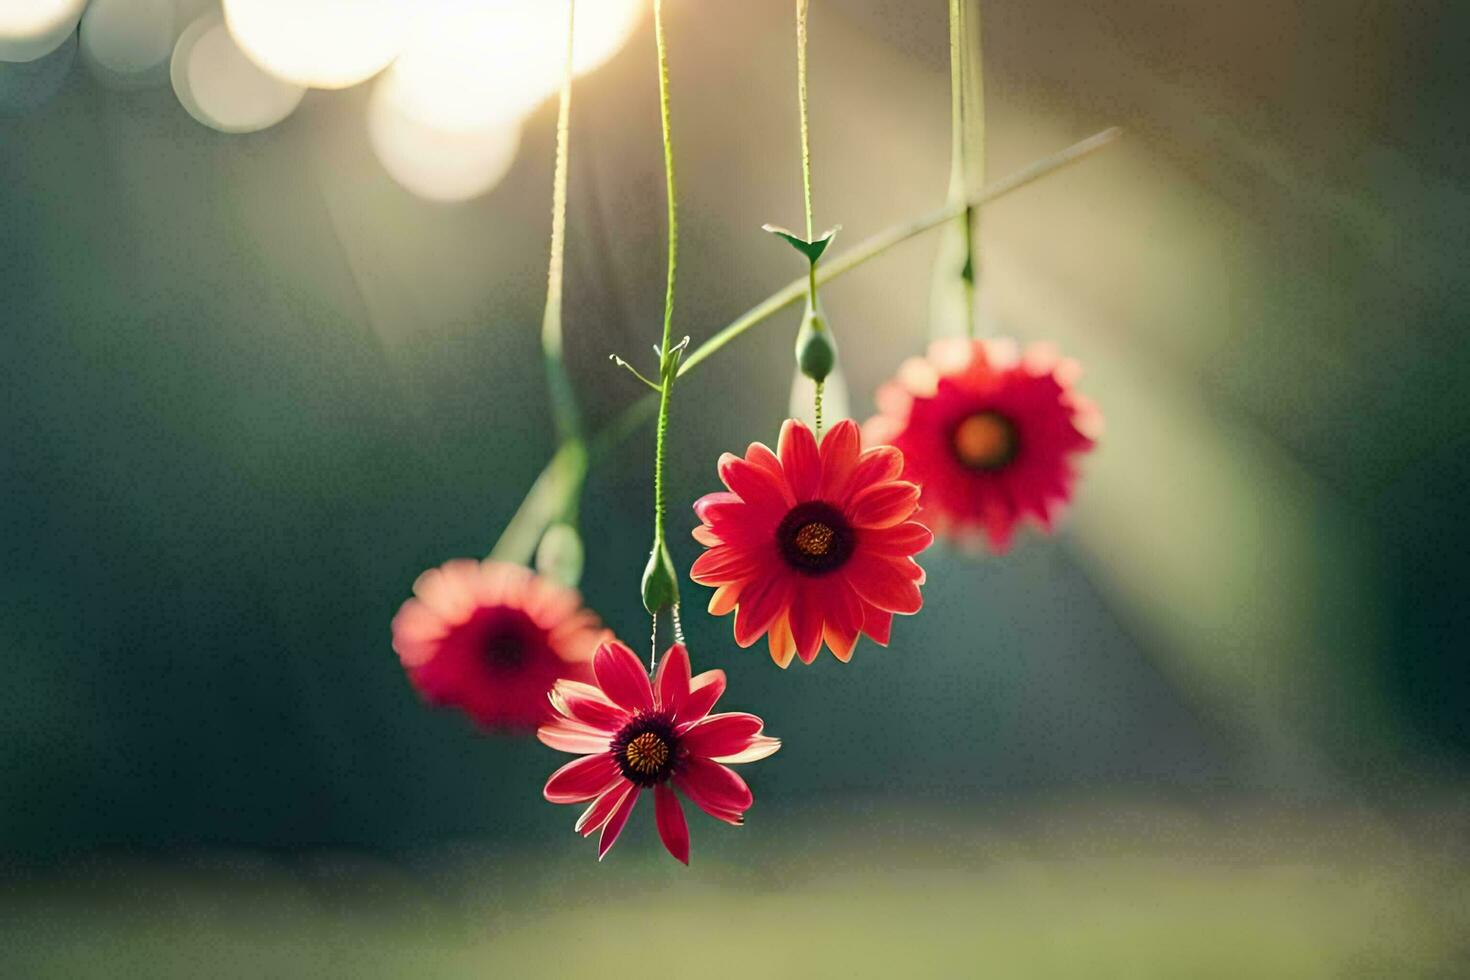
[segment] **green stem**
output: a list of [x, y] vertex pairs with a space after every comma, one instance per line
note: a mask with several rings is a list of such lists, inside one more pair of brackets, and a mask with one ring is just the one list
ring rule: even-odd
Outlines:
[[668, 237], [666, 294], [661, 346], [659, 350], [661, 361], [661, 386], [656, 441], [654, 539], [655, 550], [664, 542], [666, 454], [666, 441], [673, 385], [676, 375], [672, 367], [678, 356], [672, 351], [672, 331], [678, 252], [678, 230], [676, 181], [671, 132], [670, 83], [662, 0], [655, 0], [654, 13], [659, 76], [660, 111], [666, 184]]
[[[984, 189], [966, 201], [951, 203], [906, 222], [878, 232], [836, 258], [825, 261], [815, 274], [816, 282], [825, 283], [871, 260], [895, 246], [953, 220], [970, 208], [977, 208], [1068, 166], [1115, 141], [1121, 134], [1121, 129], [1113, 126], [1048, 157], [1044, 158]], [[683, 377], [747, 330], [796, 302], [809, 287], [805, 277], [786, 285], [719, 331], [686, 357], [678, 373]]]
[[580, 415], [574, 388], [564, 362], [562, 314], [569, 168], [568, 163], [573, 71], [573, 42], [576, 0], [567, 0], [567, 41], [558, 112], [552, 212], [552, 226], [546, 297], [541, 334], [544, 363], [558, 437], [561, 444], [580, 439]]
[[[948, 205], [879, 232], [823, 266], [820, 279], [828, 282], [879, 256], [895, 246], [953, 220], [967, 209], [980, 207], [1069, 166], [1115, 142], [1123, 131], [1113, 126], [1038, 161], [982, 190], [968, 201]], [[543, 514], [547, 523], [555, 516], [558, 501], [546, 501], [560, 491], [554, 474], [567, 467], [570, 448], [564, 445], [546, 466], [496, 545], [491, 556], [524, 563], [529, 560], [544, 523], [531, 534], [526, 529]], [[715, 334], [685, 359], [676, 375], [681, 377], [746, 331], [798, 301], [809, 286], [805, 277], [787, 284]], [[593, 436], [590, 446], [591, 462], [598, 462], [642, 426], [655, 403], [650, 395], [630, 405], [612, 422]]]
[[796, 0], [798, 99], [799, 108], [806, 239], [810, 242], [814, 236], [814, 227], [809, 126], [807, 69], [807, 25], [809, 0]]
[[[951, 80], [952, 159], [950, 185], [950, 203], [967, 200], [984, 179], [985, 112], [984, 108], [983, 69], [978, 0], [949, 0]], [[975, 287], [979, 267], [978, 242], [978, 209], [969, 206], [957, 220], [964, 258], [958, 273], [961, 280], [967, 336], [973, 339], [977, 333]]]

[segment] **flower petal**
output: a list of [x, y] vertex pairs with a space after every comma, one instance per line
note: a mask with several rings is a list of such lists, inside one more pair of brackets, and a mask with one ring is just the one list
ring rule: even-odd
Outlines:
[[723, 694], [726, 687], [726, 676], [724, 670], [714, 669], [693, 677], [690, 684], [690, 693], [676, 711], [674, 721], [677, 726], [697, 721], [705, 717]]
[[761, 570], [755, 556], [749, 550], [723, 544], [706, 551], [695, 560], [690, 572], [690, 577], [699, 584], [716, 586], [756, 576]]
[[708, 514], [718, 508], [738, 505], [743, 502], [738, 495], [732, 492], [722, 491], [707, 494], [697, 500], [692, 507], [701, 521], [707, 524], [713, 523]]
[[826, 433], [820, 445], [822, 473], [818, 495], [823, 500], [841, 500], [845, 489], [857, 465], [861, 447], [861, 437], [856, 423], [849, 419], [840, 422]]
[[737, 712], [710, 715], [692, 726], [680, 735], [680, 745], [693, 755], [707, 758], [734, 754], [744, 750], [763, 727], [763, 720], [752, 714]]
[[738, 605], [734, 627], [734, 637], [739, 647], [746, 648], [753, 644], [771, 625], [789, 603], [790, 585], [783, 576], [777, 575], [752, 581], [743, 588]]
[[713, 616], [721, 616], [729, 614], [736, 608], [741, 591], [741, 585], [737, 583], [727, 583], [716, 588], [711, 596], [708, 606], [708, 612]]
[[658, 667], [655, 682], [655, 688], [658, 708], [676, 711], [688, 696], [691, 677], [690, 659], [686, 648], [683, 644], [677, 643], [670, 647], [663, 657]]
[[598, 683], [608, 698], [629, 711], [651, 710], [653, 706], [653, 693], [649, 678], [637, 656], [625, 645], [614, 641], [603, 644], [596, 652], [593, 666]]
[[720, 764], [692, 756], [674, 776], [675, 783], [695, 804], [710, 815], [727, 822], [738, 822], [738, 817], [753, 804], [753, 795], [743, 780], [731, 770]]
[[[789, 617], [797, 655], [806, 664], [812, 663], [820, 652], [822, 644], [825, 603], [819, 596], [830, 587], [825, 583], [819, 584], [804, 581], [790, 606]], [[841, 582], [836, 582], [835, 587], [842, 588]]]
[[860, 536], [864, 546], [886, 555], [901, 557], [907, 557], [921, 552], [932, 544], [933, 534], [929, 528], [915, 521], [907, 521], [888, 528], [875, 528], [865, 529]]
[[626, 796], [636, 790], [636, 784], [626, 781], [622, 781], [606, 791], [594, 800], [579, 818], [573, 830], [585, 837], [600, 830]]
[[794, 505], [795, 501], [791, 499], [789, 489], [768, 471], [730, 453], [724, 453], [718, 463], [719, 476], [729, 489], [740, 497], [746, 505], [753, 506], [761, 510], [782, 513]]
[[918, 507], [920, 488], [916, 484], [898, 481], [874, 485], [854, 495], [847, 508], [847, 517], [854, 526], [861, 528], [886, 528], [899, 524], [911, 516]]
[[778, 443], [778, 453], [788, 483], [794, 494], [797, 503], [813, 499], [821, 482], [822, 464], [815, 438], [805, 424], [795, 419], [787, 419], [782, 427]]
[[601, 860], [616, 841], [627, 821], [637, 801], [641, 791], [635, 787], [632, 792], [628, 793], [619, 804], [603, 827], [599, 844], [598, 859]]
[[544, 797], [552, 803], [576, 803], [591, 799], [599, 795], [623, 778], [611, 752], [604, 752], [597, 755], [584, 756], [563, 766], [551, 775], [544, 788]]
[[865, 612], [863, 632], [881, 646], [885, 647], [889, 644], [893, 617], [892, 613], [869, 607]]
[[756, 737], [746, 749], [732, 755], [712, 758], [711, 761], [728, 765], [748, 763], [761, 760], [770, 756], [780, 749], [782, 743], [776, 738], [762, 735]]
[[844, 569], [848, 581], [862, 599], [881, 610], [892, 613], [911, 614], [918, 612], [922, 605], [922, 596], [917, 583], [907, 575], [893, 562], [880, 556], [860, 552], [855, 554]]
[[654, 792], [656, 825], [661, 839], [669, 853], [687, 866], [689, 861], [690, 838], [686, 819], [676, 794], [666, 783], [660, 783], [655, 786]]
[[769, 651], [774, 662], [783, 669], [789, 666], [796, 652], [796, 645], [790, 624], [789, 614], [781, 614], [773, 623], [767, 633]]
[[841, 499], [845, 503], [858, 493], [871, 486], [893, 481], [899, 478], [904, 468], [904, 456], [899, 450], [891, 446], [878, 446], [862, 452], [847, 485], [846, 490]]
[[537, 738], [544, 744], [559, 751], [583, 755], [607, 752], [610, 746], [610, 734], [573, 721], [559, 721], [538, 727]]
[[595, 729], [611, 732], [621, 727], [627, 720], [628, 711], [610, 702], [599, 688], [581, 682], [564, 679], [557, 682], [550, 693], [551, 703], [560, 713], [570, 719]]

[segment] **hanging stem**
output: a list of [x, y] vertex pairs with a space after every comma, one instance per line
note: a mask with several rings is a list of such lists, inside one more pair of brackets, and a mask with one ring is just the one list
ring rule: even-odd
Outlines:
[[[968, 200], [949, 204], [879, 232], [823, 265], [818, 280], [823, 283], [842, 276], [907, 241], [950, 222], [970, 208], [978, 208], [1070, 166], [1115, 142], [1122, 134], [1121, 128], [1111, 127], [1037, 161], [978, 192]], [[556, 475], [576, 464], [565, 446], [548, 463], [500, 537], [491, 555], [507, 561], [527, 561], [546, 522], [553, 519], [565, 482]], [[741, 335], [800, 300], [810, 287], [807, 276], [790, 282], [721, 329], [682, 360], [676, 376], [683, 377]], [[638, 430], [651, 414], [654, 404], [651, 395], [630, 405], [592, 438], [585, 452], [596, 463]]]
[[671, 350], [672, 329], [678, 254], [678, 231], [676, 178], [671, 135], [670, 80], [661, 0], [655, 0], [654, 11], [658, 63], [662, 140], [666, 181], [668, 237], [667, 248], [667, 277], [662, 339], [659, 350], [661, 361], [661, 384], [656, 447], [655, 490], [655, 546], [661, 544], [664, 538], [666, 437], [675, 371], [670, 369], [670, 363], [678, 360], [678, 352]]
[[[1078, 161], [1112, 143], [1123, 134], [1119, 127], [1111, 127], [1040, 160], [982, 190], [968, 200], [948, 204], [911, 220], [882, 230], [840, 255], [823, 263], [814, 276], [818, 283], [826, 283], [877, 257], [895, 246], [953, 220], [970, 209], [979, 207]], [[685, 358], [679, 370], [681, 378], [747, 330], [796, 302], [807, 290], [809, 282], [804, 278], [793, 282], [774, 293], [713, 335]]]
[[[806, 240], [811, 241], [814, 237], [814, 213], [812, 189], [812, 173], [810, 143], [807, 52], [809, 0], [795, 0], [796, 13], [797, 79], [805, 225]], [[816, 438], [820, 441], [822, 434], [822, 407], [823, 381], [817, 380], [814, 385], [813, 410]], [[817, 309], [818, 298], [817, 261], [813, 260], [809, 263], [808, 282], [808, 303], [811, 310]]]
[[[797, 36], [797, 67], [804, 205], [806, 238], [809, 242], [814, 236], [811, 157], [810, 150], [807, 71], [807, 24], [809, 0], [796, 0]], [[816, 281], [813, 276], [813, 290]]]
[[543, 355], [554, 418], [560, 443], [579, 441], [581, 437], [580, 415], [574, 388], [564, 362], [562, 314], [569, 168], [568, 164], [570, 119], [573, 77], [573, 53], [576, 0], [567, 0], [567, 40], [558, 111], [552, 211], [552, 227], [546, 298], [542, 326]]
[[645, 606], [653, 617], [654, 639], [650, 670], [655, 668], [657, 654], [657, 612], [667, 606], [678, 607], [677, 580], [667, 548], [665, 535], [667, 442], [673, 389], [677, 377], [679, 362], [688, 340], [676, 346], [671, 342], [678, 253], [677, 193], [671, 131], [670, 81], [663, 13], [663, 0], [654, 0], [654, 18], [659, 77], [660, 109], [668, 213], [667, 278], [662, 338], [660, 346], [659, 403], [656, 431], [654, 487], [654, 533], [650, 562], [644, 574], [643, 597]]
[[[985, 122], [981, 39], [977, 0], [949, 0], [952, 140], [952, 163], [949, 195], [951, 203], [967, 201], [984, 181], [984, 154]], [[975, 295], [979, 261], [978, 257], [979, 209], [969, 204], [956, 219], [961, 236], [964, 261], [958, 273], [962, 281], [966, 335], [973, 340], [977, 331]]]

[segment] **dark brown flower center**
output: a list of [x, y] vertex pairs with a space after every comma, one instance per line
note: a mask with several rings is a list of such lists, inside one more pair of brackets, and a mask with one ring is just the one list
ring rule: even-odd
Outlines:
[[1019, 447], [1018, 436], [1014, 424], [1005, 416], [995, 411], [984, 411], [969, 415], [958, 423], [952, 431], [951, 440], [954, 454], [961, 463], [971, 469], [990, 472], [1002, 469], [1014, 459]]
[[645, 713], [638, 716], [626, 725], [614, 738], [611, 746], [614, 757], [624, 777], [642, 787], [652, 786], [669, 778], [673, 771], [678, 756], [678, 740], [673, 728], [672, 719], [662, 713]]
[[776, 540], [782, 556], [791, 567], [806, 575], [822, 575], [839, 569], [851, 557], [855, 544], [855, 535], [841, 511], [824, 501], [808, 501], [794, 507], [776, 528]]
[[512, 668], [520, 666], [526, 656], [526, 645], [519, 633], [507, 630], [503, 632], [499, 631], [491, 633], [487, 638], [484, 645], [484, 656], [494, 666], [502, 668]]
[[492, 672], [509, 673], [517, 672], [535, 661], [546, 642], [546, 632], [533, 621], [523, 610], [505, 606], [490, 606], [479, 609], [467, 626], [482, 664]]

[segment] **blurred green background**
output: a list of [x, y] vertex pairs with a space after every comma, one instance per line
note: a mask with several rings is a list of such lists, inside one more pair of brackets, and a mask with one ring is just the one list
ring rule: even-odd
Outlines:
[[[0, 119], [0, 898], [0, 971], [8, 975], [667, 975], [679, 970], [788, 976], [1457, 976], [1470, 960], [1466, 771], [1470, 751], [1465, 489], [1470, 473], [1466, 268], [1470, 268], [1467, 11], [1452, 3], [985, 0], [991, 175], [997, 178], [1110, 124], [1129, 131], [1124, 142], [985, 211], [982, 313], [994, 331], [1057, 342], [1082, 360], [1109, 427], [1061, 534], [982, 561], [934, 547], [923, 615], [896, 623], [892, 647], [782, 672], [700, 612], [707, 590], [684, 586], [694, 662], [730, 672], [730, 707], [757, 710], [786, 748], [749, 773], [758, 801], [741, 832], [696, 818], [691, 870], [662, 856], [644, 812], [603, 866], [538, 791], [559, 756], [538, 745], [478, 735], [459, 717], [422, 708], [389, 649], [388, 622], [420, 569], [488, 549], [550, 453], [537, 344], [548, 225], [553, 106], [529, 119], [515, 168], [490, 196], [452, 208], [415, 200], [378, 169], [362, 123], [366, 92], [316, 93], [275, 130], [232, 138], [200, 128], [167, 90], [120, 96], [75, 73], [50, 105]], [[789, 2], [675, 2], [668, 11], [685, 242], [676, 329], [700, 341], [799, 271], [758, 225], [801, 218]], [[810, 42], [817, 219], [852, 241], [941, 202], [950, 160], [944, 2], [816, 0]], [[648, 359], [662, 305], [662, 182], [651, 23], [616, 58], [580, 83], [574, 108], [567, 321], [572, 367], [593, 416], [606, 420], [639, 392], [606, 354]], [[675, 502], [715, 489], [717, 454], [774, 436], [787, 410], [794, 311], [741, 340], [680, 391], [670, 478]], [[906, 245], [825, 290], [859, 419], [878, 384], [924, 343], [933, 236]], [[646, 432], [590, 480], [587, 600], [624, 637], [647, 635], [636, 586], [647, 544], [652, 437]], [[672, 510], [675, 557], [688, 568], [692, 512]]]

